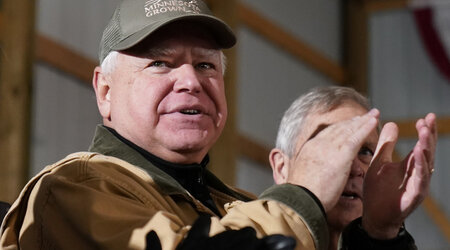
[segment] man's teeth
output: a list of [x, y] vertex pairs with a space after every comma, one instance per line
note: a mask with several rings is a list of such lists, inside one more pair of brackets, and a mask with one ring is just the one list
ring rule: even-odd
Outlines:
[[342, 196], [349, 199], [353, 199], [357, 198], [357, 196], [352, 194], [342, 194]]
[[192, 109], [189, 109], [185, 110], [181, 110], [180, 112], [184, 114], [190, 114], [188, 115], [198, 114], [200, 113], [199, 110]]

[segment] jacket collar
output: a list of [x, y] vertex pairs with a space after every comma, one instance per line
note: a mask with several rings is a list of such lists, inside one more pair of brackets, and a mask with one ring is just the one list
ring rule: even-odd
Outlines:
[[[123, 142], [110, 131], [102, 125], [97, 125], [94, 137], [89, 149], [90, 152], [96, 152], [101, 154], [118, 158], [143, 169], [149, 174], [160, 189], [160, 192], [169, 195], [181, 194], [186, 195], [187, 191], [173, 178], [155, 166], [142, 155], [134, 149]], [[247, 201], [252, 199], [244, 195], [231, 189], [216, 177], [216, 176], [206, 169], [205, 172], [205, 178], [209, 186], [210, 186], [219, 191], [241, 200]]]
[[124, 143], [106, 128], [102, 125], [97, 125], [94, 137], [89, 149], [90, 152], [96, 152], [101, 154], [118, 158], [143, 169], [149, 174], [160, 189], [160, 192], [170, 195], [179, 194], [186, 194], [186, 190], [174, 179], [169, 175], [155, 166], [137, 151], [131, 147]]

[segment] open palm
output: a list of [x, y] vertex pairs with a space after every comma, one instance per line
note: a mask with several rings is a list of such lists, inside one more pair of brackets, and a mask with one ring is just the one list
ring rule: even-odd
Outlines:
[[392, 162], [392, 157], [398, 136], [398, 127], [393, 123], [388, 123], [383, 127], [374, 157], [365, 178], [364, 184], [363, 217], [362, 224], [366, 231], [373, 237], [383, 239], [392, 238], [396, 236], [406, 217], [414, 211], [424, 199], [428, 193], [431, 176], [434, 164], [434, 155], [437, 141], [436, 122], [436, 118], [434, 114], [428, 114], [424, 119], [420, 119], [416, 124], [419, 139], [410, 154], [403, 160], [399, 162]]

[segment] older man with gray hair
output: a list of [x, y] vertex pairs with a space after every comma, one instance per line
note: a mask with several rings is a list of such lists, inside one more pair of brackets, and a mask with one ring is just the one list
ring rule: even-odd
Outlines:
[[[414, 242], [411, 237], [402, 226], [404, 219], [422, 202], [428, 191], [433, 165], [435, 146], [437, 137], [434, 114], [428, 114], [425, 118], [418, 121], [416, 125], [419, 136], [419, 140], [412, 152], [400, 163], [392, 163], [392, 156], [398, 133], [396, 125], [392, 123], [386, 124], [381, 132], [374, 130], [366, 137], [358, 151], [354, 153], [354, 159], [346, 165], [342, 165], [341, 173], [334, 174], [329, 178], [347, 178], [346, 184], [339, 189], [326, 188], [324, 192], [338, 192], [338, 199], [334, 206], [326, 208], [328, 226], [330, 237], [329, 250], [338, 250], [338, 241], [345, 228], [353, 221], [353, 228], [367, 228], [379, 227], [383, 229], [368, 232], [360, 231], [361, 236], [348, 243], [356, 248], [365, 249], [363, 241], [370, 240], [374, 246], [381, 242], [374, 239], [397, 239], [393, 243], [392, 249], [416, 249]], [[332, 143], [338, 136], [335, 129], [329, 130], [334, 126], [347, 123], [351, 119], [357, 119], [371, 109], [368, 99], [351, 88], [333, 86], [313, 89], [295, 100], [285, 113], [280, 124], [275, 148], [271, 151], [270, 158], [274, 179], [277, 184], [287, 183], [307, 177], [306, 172], [322, 171], [325, 169], [309, 167], [323, 164], [333, 166], [335, 159], [329, 157], [330, 153], [323, 148], [317, 147], [322, 145], [313, 146], [309, 156], [304, 153], [311, 144], [315, 145], [314, 139], [326, 140]], [[315, 164], [300, 164], [308, 160], [315, 161]]]

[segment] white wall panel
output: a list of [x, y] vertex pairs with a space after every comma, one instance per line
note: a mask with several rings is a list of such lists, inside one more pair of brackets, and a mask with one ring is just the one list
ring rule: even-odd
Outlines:
[[244, 3], [247, 4], [254, 9], [270, 20], [279, 25], [289, 32], [305, 41], [334, 61], [341, 61], [342, 52], [341, 49], [342, 45], [341, 38], [342, 33], [340, 1], [332, 0], [284, 0], [280, 1], [274, 0], [240, 0]]
[[384, 119], [420, 117], [431, 111], [435, 112], [439, 115], [450, 116], [450, 84], [436, 69], [429, 59], [423, 47], [410, 12], [405, 10], [376, 14], [371, 20], [371, 71], [370, 87], [371, 97], [376, 106], [380, 108]]
[[[450, 83], [435, 68], [425, 51], [415, 26], [413, 17], [408, 10], [382, 12], [373, 16], [370, 23], [371, 31], [371, 46], [370, 91], [374, 105], [381, 110], [383, 120], [402, 119], [413, 119], [424, 116], [427, 112], [434, 112], [440, 116], [450, 117]], [[448, 179], [450, 172], [448, 167], [450, 160], [450, 137], [441, 135], [439, 139], [436, 157], [436, 171], [433, 175], [430, 192], [447, 216], [450, 214], [450, 183]], [[407, 221], [408, 230], [414, 235], [419, 249], [448, 249], [448, 242], [422, 208], [418, 210]], [[400, 140], [397, 148], [404, 157], [414, 145], [415, 139]]]
[[244, 158], [239, 161], [238, 167], [239, 171], [235, 182], [239, 183], [239, 187], [243, 189], [258, 195], [262, 193], [266, 189], [274, 184], [272, 175], [272, 171], [268, 167], [270, 166], [261, 166], [247, 159]]

